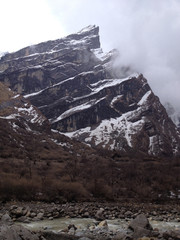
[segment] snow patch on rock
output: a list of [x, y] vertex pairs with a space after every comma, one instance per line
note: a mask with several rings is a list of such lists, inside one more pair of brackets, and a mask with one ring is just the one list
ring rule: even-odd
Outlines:
[[103, 120], [99, 125], [99, 126], [94, 129], [92, 129], [89, 127], [72, 132], [68, 133], [65, 133], [66, 136], [73, 138], [79, 138], [77, 137], [83, 134], [85, 134], [88, 136], [84, 139], [86, 143], [90, 143], [94, 142], [94, 146], [95, 144], [97, 146], [102, 144], [103, 146], [108, 148], [112, 150], [117, 148], [122, 149], [121, 143], [113, 140], [113, 136], [117, 136], [116, 137], [120, 136], [124, 138], [125, 142], [127, 146], [132, 147], [132, 141], [133, 135], [140, 131], [142, 128], [144, 124], [144, 120], [142, 119], [138, 121], [134, 122], [131, 122], [132, 115], [136, 114], [137, 109], [136, 111], [131, 111], [124, 114], [120, 117], [116, 118], [112, 118], [108, 120]]

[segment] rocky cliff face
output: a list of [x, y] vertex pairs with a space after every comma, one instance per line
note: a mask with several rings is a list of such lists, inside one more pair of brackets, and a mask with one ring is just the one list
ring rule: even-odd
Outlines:
[[[83, 151], [88, 151], [89, 147], [86, 147], [80, 143], [75, 142], [70, 139], [51, 130], [50, 124], [47, 118], [35, 107], [27, 100], [21, 96], [16, 94], [6, 87], [4, 84], [0, 83], [0, 136], [1, 134], [0, 143], [0, 161], [3, 159], [20, 160], [27, 161], [26, 165], [28, 165], [31, 161], [35, 162], [41, 160], [58, 160], [72, 159], [77, 153], [79, 157], [85, 152]], [[91, 153], [93, 154], [92, 150], [90, 149]]]
[[100, 48], [99, 35], [99, 28], [95, 26], [90, 26], [75, 34], [70, 35], [62, 39], [41, 43], [37, 45], [25, 48], [15, 53], [7, 54], [0, 59], [0, 80], [16, 92], [21, 94], [40, 110], [49, 120], [52, 128], [95, 147], [102, 147], [113, 150], [114, 149], [129, 153], [130, 151], [153, 155], [162, 155], [167, 156], [178, 155], [180, 152], [180, 142], [177, 128], [168, 116], [165, 109], [161, 104], [158, 98], [153, 93], [144, 77], [138, 73], [129, 74], [129, 69], [121, 67], [114, 69], [113, 64], [117, 54], [115, 50], [108, 53], [104, 54]]
[[91, 97], [85, 98], [87, 100], [82, 104], [71, 108], [60, 115], [57, 119], [52, 122], [52, 126], [62, 131], [66, 132], [66, 135], [86, 142], [93, 146], [98, 146], [110, 149], [122, 150], [127, 152], [132, 150], [147, 153], [151, 155], [169, 155], [179, 153], [179, 139], [175, 125], [168, 116], [164, 108], [157, 97], [153, 93], [146, 81], [142, 75], [137, 75], [122, 79], [112, 79], [106, 80], [104, 86], [97, 87], [102, 81], [92, 85], [92, 92], [95, 92], [95, 98], [92, 93]]
[[89, 50], [92, 48], [99, 48], [100, 44], [99, 42], [98, 27], [90, 27], [76, 34], [70, 35], [66, 38], [47, 42], [25, 48], [17, 52], [11, 54], [7, 54], [1, 58], [0, 65], [0, 69], [1, 73], [0, 80], [5, 82], [8, 85], [12, 87], [10, 88], [18, 93], [28, 94], [39, 91], [43, 89], [75, 75], [83, 71], [88, 71], [91, 67], [95, 65], [94, 54]]

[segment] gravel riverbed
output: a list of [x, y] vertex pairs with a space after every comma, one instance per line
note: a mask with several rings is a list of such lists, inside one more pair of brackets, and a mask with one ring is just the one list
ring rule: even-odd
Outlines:
[[[76, 239], [86, 238], [89, 239], [120, 239], [144, 239], [143, 236], [147, 239], [166, 239], [164, 240], [180, 239], [180, 208], [177, 204], [171, 205], [141, 204], [123, 203], [99, 203], [95, 202], [87, 203], [68, 203], [64, 204], [52, 203], [32, 202], [28, 203], [22, 202], [10, 202], [12, 203], [1, 204], [0, 211], [0, 218], [5, 219], [9, 215], [12, 227], [13, 225], [24, 227], [30, 231], [38, 233], [41, 239]], [[132, 221], [135, 221], [135, 225], [131, 226]]]

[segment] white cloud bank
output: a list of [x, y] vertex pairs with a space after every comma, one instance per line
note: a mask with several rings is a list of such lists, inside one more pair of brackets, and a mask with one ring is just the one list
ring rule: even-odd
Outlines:
[[[143, 73], [148, 80], [153, 90], [160, 98], [162, 102], [169, 101], [176, 107], [180, 109], [180, 35], [180, 0], [104, 0], [75, 0], [70, 2], [73, 4], [68, 4], [66, 0], [59, 1], [55, 0], [53, 5], [51, 4], [52, 10], [56, 16], [61, 15], [61, 22], [65, 25], [68, 32], [78, 31], [78, 29], [90, 24], [95, 24], [100, 26], [100, 34], [102, 46], [105, 50], [115, 48], [119, 49], [121, 56], [119, 63], [125, 65], [129, 65], [138, 71]], [[65, 11], [59, 12], [60, 8]]]

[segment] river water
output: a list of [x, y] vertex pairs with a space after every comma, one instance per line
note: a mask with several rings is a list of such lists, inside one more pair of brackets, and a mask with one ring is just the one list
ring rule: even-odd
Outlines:
[[[71, 224], [73, 224], [80, 230], [84, 230], [86, 229], [90, 226], [97, 226], [98, 222], [94, 219], [88, 218], [58, 218], [60, 219], [48, 220], [43, 220], [35, 222], [27, 223], [22, 225], [31, 230], [37, 231], [40, 230], [46, 230], [46, 229], [54, 232], [58, 232], [68, 228], [67, 227]], [[161, 231], [174, 230], [180, 229], [180, 222], [176, 222], [154, 221], [150, 221], [150, 225], [151, 224], [153, 228], [157, 228]], [[107, 220], [109, 230], [116, 231], [116, 230], [120, 231], [124, 231], [127, 229], [129, 222], [124, 220], [118, 219], [114, 219], [116, 220]]]

